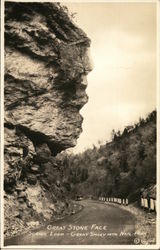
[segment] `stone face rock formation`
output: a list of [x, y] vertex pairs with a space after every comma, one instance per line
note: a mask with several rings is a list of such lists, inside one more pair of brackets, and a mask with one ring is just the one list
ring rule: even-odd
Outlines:
[[[75, 25], [64, 7], [57, 3], [31, 3], [5, 2], [5, 82], [4, 86], [5, 104], [5, 147], [4, 151], [5, 167], [4, 187], [6, 192], [18, 197], [19, 193], [16, 189], [20, 184], [27, 185], [29, 191], [33, 185], [42, 184], [46, 188], [50, 188], [48, 183], [45, 179], [46, 174], [45, 171], [48, 166], [55, 168], [54, 163], [54, 156], [61, 151], [74, 146], [81, 131], [82, 118], [79, 111], [87, 101], [87, 96], [85, 92], [86, 84], [86, 76], [91, 69], [88, 52], [90, 44], [90, 40], [83, 31]], [[29, 201], [21, 195], [20, 199], [22, 203], [26, 200]], [[31, 196], [28, 191], [26, 191], [28, 197]]]

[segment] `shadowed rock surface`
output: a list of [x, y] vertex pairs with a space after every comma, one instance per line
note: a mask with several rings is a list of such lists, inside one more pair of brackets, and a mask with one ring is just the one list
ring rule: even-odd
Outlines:
[[[90, 41], [86, 34], [74, 24], [69, 15], [66, 8], [57, 3], [29, 3], [5, 2], [5, 95], [5, 147], [4, 151], [5, 165], [5, 175], [4, 179], [5, 195], [6, 227], [5, 231], [8, 236], [13, 234], [12, 223], [15, 230], [15, 224], [18, 223], [17, 230], [19, 230], [21, 223], [23, 229], [22, 217], [26, 216], [26, 210], [28, 215], [27, 220], [31, 220], [36, 214], [37, 218], [42, 217], [48, 220], [53, 214], [53, 210], [60, 214], [65, 211], [64, 207], [69, 207], [65, 198], [65, 189], [62, 184], [59, 167], [55, 163], [54, 156], [63, 150], [76, 145], [76, 141], [81, 132], [82, 118], [79, 111], [87, 101], [87, 96], [85, 92], [86, 84], [86, 76], [91, 69], [88, 53], [88, 49], [90, 45]], [[21, 190], [21, 186], [25, 186], [26, 191], [25, 195], [20, 194], [18, 186]], [[12, 211], [18, 209], [19, 212], [13, 217]], [[55, 209], [50, 209], [52, 202], [56, 203]], [[51, 178], [54, 176], [55, 182]]]

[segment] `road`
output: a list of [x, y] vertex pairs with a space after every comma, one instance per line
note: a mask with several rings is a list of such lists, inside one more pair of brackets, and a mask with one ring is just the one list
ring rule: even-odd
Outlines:
[[83, 210], [76, 214], [69, 216], [64, 219], [49, 224], [41, 229], [33, 230], [29, 233], [20, 236], [16, 236], [9, 239], [5, 241], [5, 245], [111, 245], [122, 244], [127, 245], [134, 244], [134, 235], [135, 229], [134, 225], [135, 219], [133, 215], [127, 211], [123, 210], [121, 206], [110, 204], [106, 204], [89, 200], [78, 201], [79, 203], [84, 206]]

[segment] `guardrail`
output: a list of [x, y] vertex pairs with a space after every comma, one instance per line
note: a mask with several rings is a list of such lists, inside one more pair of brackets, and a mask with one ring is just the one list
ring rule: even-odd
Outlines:
[[[141, 206], [142, 208], [151, 212], [152, 211], [157, 212], [157, 207], [156, 200], [152, 198], [147, 198], [149, 199], [141, 197]], [[99, 201], [107, 202], [112, 203], [116, 203], [118, 204], [127, 206], [129, 203], [128, 199], [126, 198], [105, 197], [99, 197]]]
[[152, 198], [145, 198], [141, 197], [141, 206], [142, 208], [150, 211], [154, 211], [157, 212], [157, 207], [156, 200]]
[[112, 203], [116, 203], [122, 205], [128, 205], [128, 199], [124, 198], [120, 198], [110, 197], [99, 197], [99, 201], [109, 202]]

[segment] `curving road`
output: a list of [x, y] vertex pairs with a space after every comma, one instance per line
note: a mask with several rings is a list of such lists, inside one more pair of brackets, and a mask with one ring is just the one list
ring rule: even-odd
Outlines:
[[111, 245], [122, 244], [127, 245], [134, 244], [134, 235], [135, 229], [134, 225], [135, 219], [133, 215], [127, 211], [121, 209], [121, 206], [116, 206], [112, 204], [106, 204], [93, 201], [89, 200], [85, 200], [78, 202], [85, 207], [82, 211], [78, 213], [61, 220], [57, 221], [46, 226], [40, 229], [34, 230], [30, 233], [19, 236], [13, 237], [5, 241], [5, 246], [10, 245]]

